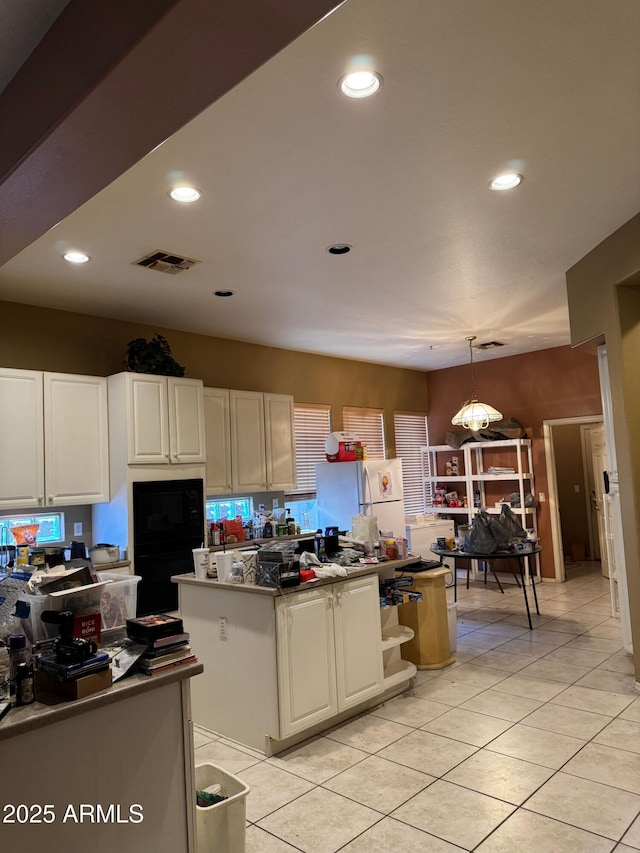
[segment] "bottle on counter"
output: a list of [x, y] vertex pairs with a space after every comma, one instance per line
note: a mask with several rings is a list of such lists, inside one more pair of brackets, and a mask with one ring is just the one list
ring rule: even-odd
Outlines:
[[324, 562], [325, 556], [325, 540], [321, 529], [318, 529], [315, 535], [314, 540], [315, 552], [320, 562]]
[[268, 539], [273, 537], [273, 527], [271, 521], [267, 520], [264, 525], [262, 533], [262, 538]]
[[25, 634], [11, 634], [8, 638], [10, 673], [10, 694], [15, 696], [16, 690], [16, 682], [17, 668], [21, 663], [31, 663], [31, 653], [27, 646], [27, 639]]
[[34, 674], [34, 669], [32, 659], [18, 663], [16, 667], [16, 673], [15, 702], [16, 706], [28, 705], [35, 701]]
[[288, 535], [296, 535], [296, 526], [295, 519], [291, 515], [291, 509], [286, 510], [287, 515], [286, 520], [287, 527], [287, 531]]

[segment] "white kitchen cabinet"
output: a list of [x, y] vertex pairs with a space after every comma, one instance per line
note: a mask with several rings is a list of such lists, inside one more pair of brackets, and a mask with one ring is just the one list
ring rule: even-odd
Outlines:
[[281, 738], [287, 737], [335, 715], [338, 709], [336, 686], [335, 637], [334, 628], [334, 594], [332, 585], [290, 595], [276, 601], [277, 623], [278, 689]]
[[230, 390], [231, 451], [233, 492], [237, 493], [242, 492], [263, 491], [267, 489], [265, 433], [264, 420], [264, 395], [260, 392]]
[[109, 501], [109, 460], [107, 388], [105, 377], [52, 373], [44, 373], [44, 415], [45, 504], [49, 506], [99, 503]]
[[0, 428], [0, 508], [86, 504], [109, 501], [109, 459], [106, 379], [100, 377], [22, 370], [0, 369], [0, 406], [4, 415]]
[[204, 410], [206, 454], [206, 469], [205, 486], [207, 495], [216, 495], [232, 493], [232, 485], [231, 438], [230, 415], [230, 389], [209, 388], [204, 387]]
[[265, 433], [266, 455], [266, 470], [267, 488], [271, 490], [280, 490], [295, 487], [296, 483], [294, 413], [294, 401], [293, 396], [265, 393], [264, 400]]
[[[295, 444], [293, 422], [293, 397], [259, 392], [229, 390], [231, 451], [231, 492], [240, 493], [270, 490], [281, 490], [295, 486]], [[208, 429], [208, 440], [214, 431]]]
[[166, 465], [173, 464], [196, 464], [205, 462], [205, 437], [203, 384], [201, 380], [133, 373], [121, 373], [108, 377], [110, 415], [113, 423], [113, 413], [117, 410], [118, 416], [124, 416], [126, 423], [126, 456], [128, 464]]
[[413, 664], [402, 661], [403, 667], [389, 657], [394, 653], [400, 661], [400, 645], [413, 635], [406, 628], [396, 628], [397, 636], [383, 636], [377, 571], [289, 592], [257, 586], [227, 584], [185, 575], [174, 578], [179, 587], [180, 613], [191, 635], [191, 642], [206, 670], [193, 684], [194, 723], [271, 755], [404, 690], [417, 670]]
[[278, 689], [280, 716], [280, 737], [285, 738], [295, 734], [377, 695], [382, 691], [383, 675], [379, 601], [377, 576], [368, 576], [291, 595], [277, 600]]

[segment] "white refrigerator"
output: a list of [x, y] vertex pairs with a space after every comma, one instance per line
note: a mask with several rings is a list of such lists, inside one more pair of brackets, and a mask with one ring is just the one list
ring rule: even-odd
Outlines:
[[353, 517], [360, 514], [378, 517], [378, 530], [391, 531], [395, 537], [403, 537], [405, 533], [402, 463], [401, 459], [380, 460], [376, 459], [353, 462], [319, 463], [316, 467], [318, 521], [323, 530], [327, 526], [338, 526], [339, 530], [351, 530]]

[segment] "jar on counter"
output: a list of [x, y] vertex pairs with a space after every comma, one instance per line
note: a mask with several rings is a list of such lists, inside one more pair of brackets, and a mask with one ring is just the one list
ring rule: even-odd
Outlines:
[[18, 663], [16, 669], [15, 706], [21, 706], [30, 704], [35, 701], [34, 672], [33, 662], [29, 660], [30, 661]]

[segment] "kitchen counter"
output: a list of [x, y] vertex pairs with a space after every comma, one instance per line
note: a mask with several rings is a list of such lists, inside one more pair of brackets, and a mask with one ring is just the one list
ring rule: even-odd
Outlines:
[[[249, 584], [232, 584], [188, 574], [172, 577], [179, 589], [180, 616], [206, 671], [193, 685], [193, 714], [195, 723], [270, 756], [404, 691], [417, 671], [414, 664], [402, 660], [398, 646], [413, 634], [397, 628], [397, 607], [380, 609], [378, 579], [389, 579], [421, 558], [415, 557], [358, 566], [345, 577], [318, 579], [292, 587], [272, 588]], [[390, 614], [396, 618], [396, 627], [386, 624]], [[382, 643], [384, 630], [389, 634]]]
[[190, 679], [204, 671], [201, 663], [192, 663], [153, 676], [137, 675], [126, 677], [107, 690], [76, 701], [64, 701], [42, 694], [42, 700], [22, 708], [12, 708], [0, 723], [2, 770], [0, 777], [0, 799], [3, 804], [2, 849], [73, 851], [94, 849], [136, 853], [145, 848], [163, 853], [195, 853], [195, 774], [190, 702]]
[[20, 735], [47, 726], [129, 699], [134, 696], [161, 688], [168, 684], [184, 680], [199, 674], [203, 671], [203, 664], [194, 662], [153, 676], [135, 674], [122, 678], [109, 688], [81, 699], [70, 701], [55, 695], [38, 691], [39, 700], [29, 705], [12, 708], [0, 722], [0, 741]]
[[328, 578], [318, 578], [295, 586], [279, 588], [267, 587], [254, 584], [236, 584], [225, 582], [221, 582], [213, 578], [196, 578], [195, 573], [173, 576], [172, 582], [179, 584], [195, 585], [216, 590], [231, 590], [243, 593], [265, 595], [273, 597], [296, 593], [302, 591], [350, 579], [378, 573], [381, 577], [392, 577], [396, 571], [420, 561], [421, 557], [412, 555], [402, 560], [389, 560], [374, 564], [359, 565], [349, 569], [346, 577], [339, 576]]

